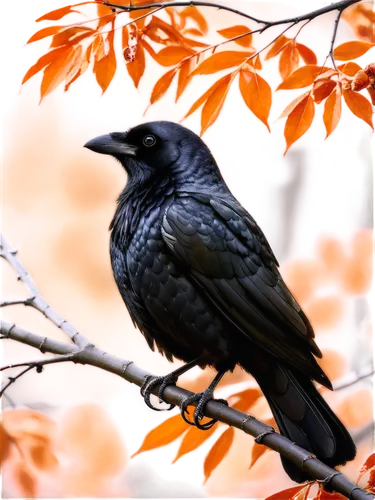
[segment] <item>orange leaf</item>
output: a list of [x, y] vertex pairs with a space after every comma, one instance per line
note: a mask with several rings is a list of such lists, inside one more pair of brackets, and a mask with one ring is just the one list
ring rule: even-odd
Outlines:
[[178, 63], [187, 57], [194, 54], [193, 50], [183, 46], [169, 46], [159, 51], [159, 53], [155, 54], [155, 58], [158, 63], [164, 66], [170, 66], [174, 65]]
[[258, 118], [264, 123], [269, 131], [268, 119], [272, 101], [272, 93], [269, 85], [264, 79], [255, 72], [241, 71], [239, 81], [240, 91], [245, 102], [248, 107], [254, 114]]
[[302, 88], [311, 85], [315, 80], [317, 76], [323, 73], [324, 75], [324, 71], [328, 70], [328, 68], [312, 65], [307, 65], [293, 71], [277, 88], [276, 90], [285, 89], [293, 89]]
[[234, 437], [234, 431], [233, 427], [229, 427], [219, 438], [213, 446], [210, 451], [206, 457], [204, 464], [204, 469], [205, 479], [204, 483], [208, 480], [214, 469], [218, 466], [228, 453], [233, 441]]
[[61, 54], [71, 49], [68, 47], [64, 46], [51, 51], [41, 57], [33, 66], [29, 68], [22, 81], [22, 84], [26, 83], [29, 79], [40, 71], [54, 60], [59, 58]]
[[176, 68], [175, 68], [164, 74], [156, 83], [153, 89], [150, 99], [150, 104], [154, 104], [157, 101], [165, 94], [172, 82], [175, 75], [177, 71]]
[[311, 484], [308, 484], [293, 496], [293, 500], [307, 500], [309, 492], [311, 488]]
[[230, 398], [238, 398], [237, 402], [230, 406], [241, 411], [248, 411], [251, 407], [262, 395], [261, 390], [257, 389], [250, 388], [235, 394], [231, 395]]
[[[165, 43], [167, 41], [174, 44], [181, 45], [184, 43], [184, 38], [174, 27], [157, 17], [153, 16], [150, 22], [147, 27], [147, 35], [154, 41], [158, 43]], [[162, 39], [158, 34], [158, 30], [161, 30], [167, 37], [167, 39]]]
[[246, 59], [252, 55], [252, 52], [226, 51], [213, 54], [209, 58], [204, 61], [194, 70], [193, 75], [200, 74], [198, 75], [210, 74], [241, 64]]
[[341, 117], [341, 99], [342, 95], [341, 90], [338, 84], [335, 91], [331, 93], [325, 103], [323, 117], [324, 124], [326, 128], [326, 138], [333, 132], [338, 124]]
[[54, 468], [58, 465], [58, 461], [55, 455], [51, 451], [45, 444], [42, 444], [31, 447], [30, 451], [30, 455], [33, 463], [38, 469], [43, 470], [49, 470]]
[[283, 49], [280, 57], [279, 64], [279, 70], [280, 74], [283, 79], [287, 78], [298, 66], [299, 60], [299, 52], [296, 47], [296, 42], [292, 39]]
[[222, 108], [229, 89], [235, 75], [232, 73], [223, 78], [220, 83], [217, 87], [210, 95], [204, 105], [202, 110], [201, 121], [201, 135], [215, 122], [219, 115]]
[[208, 25], [204, 17], [198, 9], [194, 6], [190, 6], [186, 8], [180, 13], [180, 18], [185, 19], [188, 17], [192, 18], [197, 24], [201, 32], [205, 35], [207, 35], [208, 31]]
[[51, 26], [42, 29], [35, 33], [26, 43], [27, 44], [34, 42], [49, 36], [54, 35], [60, 31], [60, 30], [65, 28], [65, 26]]
[[57, 58], [56, 58], [45, 68], [41, 85], [41, 97], [40, 102], [49, 94], [54, 90], [64, 81], [72, 66], [75, 52], [74, 47], [69, 47], [69, 49], [65, 51]]
[[[87, 47], [85, 55], [82, 59], [79, 69], [74, 76], [68, 76], [71, 75], [72, 69], [69, 72], [66, 78], [66, 82], [64, 90], [66, 92], [69, 88], [72, 83], [88, 69], [90, 63], [90, 59], [92, 48], [92, 44], [91, 44]], [[73, 69], [74, 64], [74, 62], [72, 67]]]
[[63, 45], [76, 43], [84, 38], [85, 38], [96, 33], [93, 29], [85, 27], [75, 26], [76, 27], [71, 27], [59, 32], [55, 35], [53, 37], [50, 47], [57, 47]]
[[293, 143], [297, 141], [310, 127], [312, 123], [314, 117], [315, 109], [313, 100], [309, 94], [299, 103], [289, 115], [287, 119], [284, 131], [284, 135], [286, 139], [287, 146], [284, 154], [286, 153]]
[[297, 42], [296, 47], [305, 63], [306, 64], [312, 65], [316, 65], [317, 63], [317, 58], [315, 54], [311, 49], [304, 45]]
[[305, 489], [307, 487], [305, 485], [301, 485], [295, 487], [289, 488], [276, 493], [266, 498], [265, 500], [292, 500], [294, 496], [294, 495], [298, 494], [301, 490]]
[[0, 423], [0, 467], [6, 458], [7, 459], [10, 447], [11, 442], [6, 431]]
[[185, 119], [197, 110], [211, 95], [222, 83], [223, 81], [227, 81], [228, 75], [226, 75], [213, 84], [192, 106], [184, 117], [184, 119]]
[[306, 91], [305, 93], [299, 96], [292, 101], [284, 110], [278, 119], [279, 120], [288, 116], [297, 106], [300, 102], [306, 98], [310, 93], [310, 91]]
[[176, 102], [182, 94], [191, 80], [192, 79], [191, 72], [195, 69], [196, 65], [196, 59], [198, 59], [194, 57], [188, 59], [182, 63], [179, 73], [177, 90], [176, 97]]
[[254, 442], [252, 449], [251, 456], [251, 462], [249, 468], [250, 468], [257, 462], [260, 457], [268, 451], [270, 451], [270, 449], [264, 445], [259, 444]]
[[[103, 95], [104, 94], [112, 80], [115, 74], [117, 65], [116, 60], [113, 41], [114, 41], [114, 33], [113, 29], [107, 34], [107, 40], [109, 45], [109, 49], [108, 54], [103, 57], [99, 60], [95, 60], [93, 71], [95, 73], [96, 79], [102, 90]], [[113, 20], [112, 27], [115, 25]]]
[[357, 63], [351, 61], [338, 66], [338, 70], [349, 76], [354, 76], [358, 71], [362, 69]]
[[66, 6], [52, 11], [42, 16], [35, 21], [39, 22], [43, 20], [58, 20], [65, 16], [66, 15], [72, 12], [80, 12], [72, 8], [75, 7], [83, 5], [95, 3], [94, 1], [86, 1], [88, 2], [84, 2], [73, 5]]
[[155, 449], [166, 445], [172, 442], [182, 435], [190, 426], [182, 419], [179, 414], [168, 419], [158, 426], [150, 431], [146, 436], [139, 450], [130, 457], [132, 458], [143, 452]]
[[337, 409], [337, 413], [340, 415], [340, 419], [345, 426], [352, 428], [360, 428], [373, 420], [373, 395], [369, 389], [361, 389], [356, 392], [351, 393], [341, 402]]
[[372, 107], [369, 101], [362, 95], [356, 92], [349, 90], [344, 90], [343, 93], [345, 101], [347, 105], [354, 115], [363, 120], [374, 130], [372, 119]]
[[140, 80], [144, 73], [145, 67], [145, 60], [144, 49], [142, 43], [138, 43], [134, 60], [127, 63], [126, 66], [129, 74], [133, 80], [135, 87], [138, 88]]
[[375, 467], [375, 453], [372, 453], [366, 460], [364, 464], [362, 466], [359, 472], [359, 477], [358, 475], [357, 483], [359, 482], [360, 478], [372, 468]]
[[207, 430], [208, 431], [203, 431], [195, 427], [191, 427], [185, 435], [182, 441], [179, 449], [175, 458], [172, 463], [174, 463], [180, 458], [184, 455], [196, 449], [208, 439], [217, 429], [216, 425]]
[[65, 80], [66, 84], [65, 90], [70, 87], [69, 86], [70, 82], [74, 79], [79, 71], [80, 71], [82, 62], [84, 58], [82, 54], [82, 47], [83, 46], [79, 45], [74, 49], [74, 55], [71, 67], [67, 75]]
[[291, 39], [286, 37], [282, 34], [274, 43], [265, 58], [267, 60], [274, 57], [280, 53], [281, 51], [285, 46]]
[[319, 81], [314, 83], [313, 91], [312, 96], [314, 100], [317, 104], [321, 103], [324, 99], [328, 97], [336, 86], [337, 85], [335, 81], [329, 80], [321, 80]]
[[335, 59], [345, 61], [358, 58], [364, 54], [375, 45], [364, 41], [353, 41], [351, 42], [347, 42], [340, 45], [334, 49], [334, 55]]
[[14, 466], [14, 470], [13, 472], [15, 481], [21, 490], [22, 494], [26, 497], [31, 498], [36, 498], [36, 480], [31, 471], [26, 465], [25, 462], [19, 462]]
[[184, 35], [189, 34], [193, 36], [203, 36], [203, 34], [199, 29], [195, 28], [190, 28], [183, 31]]
[[[226, 39], [230, 39], [240, 35], [251, 32], [251, 29], [246, 26], [242, 25], [237, 25], [232, 27], [216, 31]], [[250, 47], [252, 40], [252, 35], [250, 34], [234, 41], [238, 44], [244, 47]]]

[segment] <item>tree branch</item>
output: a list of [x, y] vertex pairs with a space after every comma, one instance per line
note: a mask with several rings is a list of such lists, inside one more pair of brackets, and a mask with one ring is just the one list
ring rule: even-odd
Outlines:
[[[76, 345], [82, 349], [86, 347], [90, 342], [82, 336], [73, 325], [68, 322], [49, 305], [41, 295], [33, 280], [27, 271], [17, 258], [17, 250], [11, 248], [2, 234], [0, 237], [0, 256], [4, 258], [11, 266], [17, 274], [17, 279], [23, 282], [30, 294], [29, 298], [23, 301], [24, 304], [32, 307], [43, 313], [45, 317], [51, 321], [69, 337]], [[12, 301], [8, 301], [7, 305], [11, 305]]]
[[[33, 368], [37, 368], [49, 364], [67, 361], [94, 366], [115, 374], [140, 387], [151, 374], [129, 361], [110, 354], [89, 343], [74, 327], [63, 320], [62, 324], [56, 318], [63, 318], [53, 311], [40, 295], [33, 280], [17, 259], [16, 255], [2, 237], [2, 255], [12, 266], [20, 278], [34, 295], [33, 306], [42, 312], [58, 326], [69, 324], [69, 338], [77, 340], [75, 345], [39, 335], [2, 320], [0, 327], [1, 338], [8, 338], [29, 345], [38, 349], [43, 353], [48, 352], [58, 355], [56, 357], [4, 366], [2, 370], [21, 366], [25, 367], [14, 376], [9, 378], [8, 382], [3, 386], [0, 392], [0, 397], [10, 385]], [[237, 428], [254, 437], [257, 443], [261, 443], [283, 455], [300, 468], [309, 474], [316, 480], [324, 484], [326, 488], [340, 493], [353, 500], [368, 500], [375, 497], [361, 488], [334, 469], [327, 466], [309, 452], [301, 448], [285, 437], [276, 432], [273, 428], [259, 421], [252, 416], [226, 406], [212, 399], [204, 407], [204, 415]], [[180, 406], [184, 400], [194, 394], [180, 387], [171, 385], [166, 387], [163, 393], [163, 397], [168, 403]], [[47, 310], [54, 312], [52, 317], [46, 315]], [[152, 392], [157, 396], [158, 386]]]
[[[276, 451], [290, 460], [296, 465], [311, 475], [311, 477], [321, 482], [331, 489], [344, 495], [352, 500], [368, 500], [375, 497], [359, 487], [337, 471], [327, 466], [316, 458], [309, 452], [299, 447], [286, 438], [275, 432], [273, 428], [264, 424], [251, 416], [212, 400], [207, 403], [204, 410], [204, 415], [237, 428], [255, 437], [257, 441]], [[91, 345], [81, 351], [77, 346], [41, 336], [6, 322], [2, 322], [0, 333], [6, 337], [51, 353], [74, 355], [74, 362], [94, 366], [115, 374], [140, 387], [151, 374], [137, 366], [133, 362], [120, 358]], [[162, 395], [168, 403], [180, 406], [185, 399], [194, 393], [176, 386], [168, 386]], [[157, 386], [152, 392], [157, 395]]]
[[251, 20], [259, 24], [264, 24], [267, 28], [273, 26], [284, 24], [293, 23], [295, 24], [305, 20], [311, 20], [316, 18], [329, 12], [337, 10], [341, 12], [350, 6], [361, 1], [362, 0], [343, 0], [300, 16], [276, 21], [267, 21], [261, 20], [236, 9], [224, 5], [208, 2], [196, 0], [186, 1], [179, 1], [163, 2], [144, 5], [128, 5], [126, 6], [108, 2], [104, 0], [102, 3], [107, 6], [128, 12], [137, 10], [141, 10], [160, 7], [161, 9], [169, 7], [187, 7], [192, 6], [211, 7], [231, 12]]
[[340, 383], [336, 385], [334, 385], [334, 389], [335, 391], [339, 390], [344, 389], [353, 385], [362, 380], [374, 375], [374, 368], [370, 367], [368, 370], [363, 373], [354, 373], [351, 380], [345, 381]]

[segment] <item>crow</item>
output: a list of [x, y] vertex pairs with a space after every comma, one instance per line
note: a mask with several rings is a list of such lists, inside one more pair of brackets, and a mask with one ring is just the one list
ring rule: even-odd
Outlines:
[[[117, 209], [111, 223], [110, 254], [115, 281], [135, 325], [143, 334], [150, 348], [156, 348], [170, 361], [176, 358], [185, 362], [184, 366], [163, 377], [154, 377], [145, 381], [141, 391], [148, 405], [155, 409], [150, 401], [151, 390], [157, 387], [160, 400], [167, 384], [175, 384], [179, 376], [194, 366], [216, 368], [217, 374], [207, 390], [187, 398], [182, 404], [181, 415], [189, 423], [203, 429], [209, 428], [216, 422], [201, 423], [203, 406], [213, 397], [214, 389], [224, 374], [238, 365], [255, 377], [272, 411], [281, 434], [316, 456], [332, 468], [355, 458], [355, 446], [347, 430], [316, 389], [313, 380], [332, 390], [332, 385], [315, 358], [323, 356], [314, 340], [314, 333], [309, 321], [280, 275], [276, 258], [265, 236], [255, 221], [230, 192], [210, 151], [200, 137], [185, 127], [168, 121], [156, 121], [139, 125], [124, 133], [112, 133], [91, 140], [84, 145], [94, 152], [111, 155], [119, 161], [127, 173], [127, 184], [118, 199]], [[282, 456], [284, 470], [296, 483], [308, 480], [309, 476]], [[187, 406], [196, 403], [193, 423], [188, 418]]]

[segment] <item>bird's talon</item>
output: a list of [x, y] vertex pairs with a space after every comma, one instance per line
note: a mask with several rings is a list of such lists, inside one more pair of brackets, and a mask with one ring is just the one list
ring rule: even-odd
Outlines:
[[167, 385], [175, 384], [177, 380], [176, 376], [174, 374], [170, 374], [163, 377], [157, 377], [150, 375], [147, 376], [141, 388], [141, 394], [147, 406], [152, 409], [156, 411], [169, 411], [173, 409], [176, 405], [170, 403], [167, 409], [155, 407], [151, 402], [150, 398], [152, 391], [156, 386], [160, 385], [158, 392], [159, 403], [166, 403], [162, 398], [163, 397], [163, 393]]

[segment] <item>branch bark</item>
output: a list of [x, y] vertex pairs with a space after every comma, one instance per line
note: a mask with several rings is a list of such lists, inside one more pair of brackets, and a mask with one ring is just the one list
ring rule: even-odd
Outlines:
[[118, 5], [118, 4], [105, 1], [101, 2], [106, 6], [128, 12], [139, 10], [151, 9], [152, 8], [183, 7], [196, 6], [217, 8], [217, 9], [231, 12], [251, 20], [259, 24], [264, 24], [266, 30], [268, 27], [291, 23], [295, 24], [305, 20], [311, 20], [316, 18], [329, 12], [337, 10], [341, 12], [350, 6], [361, 1], [362, 0], [342, 0], [322, 8], [315, 10], [303, 15], [292, 18], [288, 18], [275, 21], [267, 21], [256, 18], [243, 12], [225, 5], [197, 0], [192, 0], [190, 1], [179, 1], [163, 2], [144, 5]]
[[[20, 278], [34, 295], [33, 302], [37, 304], [36, 308], [41, 311], [60, 328], [64, 325], [69, 325], [67, 333], [72, 340], [76, 340], [75, 344], [65, 342], [42, 336], [2, 320], [0, 327], [1, 339], [12, 339], [38, 349], [43, 353], [49, 352], [58, 355], [54, 358], [48, 358], [14, 365], [25, 367], [7, 382], [1, 390], [1, 394], [20, 377], [32, 369], [55, 362], [70, 361], [77, 363], [91, 365], [115, 374], [136, 385], [141, 387], [147, 378], [154, 375], [137, 366], [133, 362], [113, 355], [90, 344], [88, 340], [79, 334], [75, 328], [55, 312], [41, 296], [30, 276], [17, 259], [16, 254], [2, 237], [2, 256], [9, 262]], [[263, 444], [281, 454], [310, 475], [314, 479], [324, 484], [327, 489], [340, 493], [352, 500], [364, 500], [375, 499], [374, 495], [364, 490], [337, 471], [324, 464], [309, 452], [301, 448], [285, 437], [276, 432], [273, 428], [259, 421], [252, 416], [212, 400], [206, 404], [203, 411], [204, 415], [237, 428], [255, 437], [256, 442]], [[167, 386], [162, 396], [168, 403], [180, 406], [185, 399], [194, 394], [178, 386]], [[54, 311], [52, 315], [47, 316], [46, 311]], [[152, 392], [157, 396], [158, 386]], [[64, 322], [61, 324], [56, 318], [61, 318]], [[8, 365], [4, 369], [13, 367]]]

